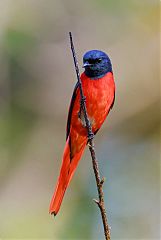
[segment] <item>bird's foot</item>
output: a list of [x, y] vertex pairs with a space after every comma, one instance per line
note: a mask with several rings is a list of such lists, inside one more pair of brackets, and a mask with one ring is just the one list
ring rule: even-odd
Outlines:
[[81, 98], [80, 103], [81, 109], [83, 105], [86, 101], [86, 97], [85, 96]]
[[95, 135], [91, 132], [92, 133], [88, 133], [88, 140], [93, 140], [94, 136]]

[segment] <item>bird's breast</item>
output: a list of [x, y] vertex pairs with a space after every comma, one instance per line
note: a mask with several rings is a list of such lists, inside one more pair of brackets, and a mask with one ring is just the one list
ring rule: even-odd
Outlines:
[[[86, 103], [87, 111], [92, 127], [93, 132], [100, 128], [106, 117], [108, 113], [112, 103], [114, 95], [114, 89], [115, 87], [112, 73], [107, 74], [102, 78], [95, 80], [93, 80], [89, 78], [83, 73], [81, 76], [82, 85], [83, 89], [83, 92], [86, 98]], [[84, 115], [80, 108], [80, 93], [78, 89], [78, 92], [73, 111], [72, 122], [73, 127], [82, 135], [86, 134], [85, 122]]]

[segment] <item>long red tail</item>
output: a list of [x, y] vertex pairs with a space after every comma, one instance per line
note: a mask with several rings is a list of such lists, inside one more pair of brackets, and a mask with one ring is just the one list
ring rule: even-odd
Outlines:
[[72, 159], [71, 161], [70, 158], [70, 154], [69, 139], [67, 139], [67, 140], [64, 151], [62, 164], [59, 177], [58, 180], [55, 191], [50, 204], [49, 213], [56, 215], [58, 212], [60, 208], [65, 192], [71, 180], [76, 168], [79, 161], [83, 153], [84, 149], [86, 145], [86, 139], [79, 152], [76, 153]]

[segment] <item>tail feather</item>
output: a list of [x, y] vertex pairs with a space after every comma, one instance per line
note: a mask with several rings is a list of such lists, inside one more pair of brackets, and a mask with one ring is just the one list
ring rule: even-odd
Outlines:
[[65, 192], [72, 178], [78, 163], [83, 153], [84, 149], [86, 145], [86, 141], [84, 141], [84, 143], [81, 148], [79, 152], [76, 153], [72, 159], [71, 161], [70, 158], [70, 154], [69, 139], [67, 139], [67, 140], [64, 151], [63, 160], [61, 168], [60, 173], [56, 187], [55, 191], [50, 204], [49, 213], [54, 214], [55, 217], [60, 208]]

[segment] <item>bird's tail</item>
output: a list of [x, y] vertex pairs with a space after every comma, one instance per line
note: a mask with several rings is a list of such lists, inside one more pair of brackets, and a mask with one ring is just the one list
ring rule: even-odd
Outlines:
[[55, 217], [60, 208], [65, 192], [71, 180], [76, 168], [79, 161], [82, 155], [86, 145], [86, 139], [83, 143], [81, 148], [79, 152], [76, 152], [72, 159], [70, 157], [70, 153], [69, 138], [68, 138], [66, 143], [64, 151], [62, 164], [59, 177], [58, 180], [55, 191], [50, 204], [49, 213], [54, 214]]

